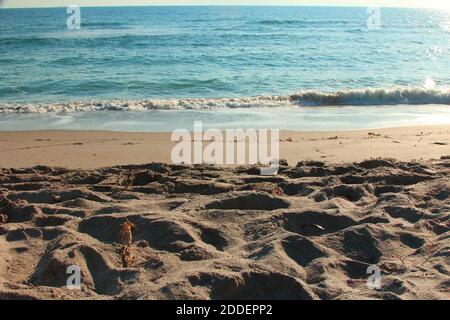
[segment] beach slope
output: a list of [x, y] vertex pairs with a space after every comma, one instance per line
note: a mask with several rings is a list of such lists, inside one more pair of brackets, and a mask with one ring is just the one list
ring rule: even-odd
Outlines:
[[[154, 163], [87, 170], [40, 166], [28, 169], [0, 169], [0, 256], [0, 299], [292, 299], [450, 299], [450, 262], [449, 258], [450, 214], [450, 161], [444, 157], [440, 160], [403, 162], [387, 159], [375, 159], [358, 162], [334, 164], [317, 161], [302, 161], [294, 166], [283, 165], [277, 176], [261, 177], [258, 168], [250, 166], [223, 168], [207, 165], [183, 166]], [[81, 288], [69, 290], [65, 285], [74, 283], [70, 277], [77, 267], [80, 272]], [[379, 286], [370, 277], [378, 270], [381, 276]]]

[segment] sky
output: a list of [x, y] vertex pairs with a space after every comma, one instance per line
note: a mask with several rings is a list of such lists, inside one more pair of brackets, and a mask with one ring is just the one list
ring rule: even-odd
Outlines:
[[69, 5], [90, 6], [125, 5], [316, 5], [355, 6], [406, 7], [429, 7], [446, 8], [450, 10], [450, 0], [315, 0], [259, 0], [0, 0], [0, 6], [5, 8], [18, 7], [65, 7]]

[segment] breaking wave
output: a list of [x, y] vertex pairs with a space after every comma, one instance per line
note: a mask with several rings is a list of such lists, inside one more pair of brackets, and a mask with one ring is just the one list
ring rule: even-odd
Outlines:
[[328, 93], [313, 91], [305, 91], [292, 95], [291, 99], [302, 105], [315, 106], [337, 106], [350, 105], [354, 106], [361, 105], [406, 105], [439, 104], [450, 105], [450, 88], [432, 89], [428, 89], [417, 87], [400, 87], [402, 88], [382, 89], [367, 89], [345, 90]]
[[309, 106], [353, 106], [406, 105], [425, 105], [429, 104], [450, 105], [450, 88], [435, 89], [413, 88], [409, 88], [344, 90], [332, 92], [325, 92], [310, 90], [284, 96], [266, 96], [226, 98], [158, 99], [148, 99], [135, 101], [127, 100], [112, 100], [78, 101], [73, 102], [28, 104], [8, 103], [0, 104], [0, 113], [14, 113], [77, 112], [100, 111], [134, 111], [157, 110], [193, 110], [227, 108], [250, 108], [263, 107], [270, 108], [290, 106], [294, 107]]

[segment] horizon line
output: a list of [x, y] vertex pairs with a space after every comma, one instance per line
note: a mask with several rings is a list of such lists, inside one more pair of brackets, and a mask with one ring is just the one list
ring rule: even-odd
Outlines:
[[[187, 5], [173, 4], [160, 5], [156, 4], [130, 4], [128, 5], [81, 5], [80, 7], [92, 8], [127, 7], [313, 7], [340, 8], [370, 8], [374, 7], [379, 8], [393, 8], [416, 9], [434, 9], [439, 10], [439, 7], [406, 6], [394, 6], [396, 5], [388, 6], [381, 6], [359, 5], [345, 5], [329, 4], [331, 5], [323, 4], [319, 5], [311, 4], [244, 4], [191, 4]], [[0, 4], [0, 10], [3, 9], [51, 9], [66, 8], [69, 6], [49, 6], [21, 7], [2, 7]]]

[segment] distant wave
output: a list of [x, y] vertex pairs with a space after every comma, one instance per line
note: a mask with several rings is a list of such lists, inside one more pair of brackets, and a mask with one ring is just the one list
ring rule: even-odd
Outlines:
[[406, 105], [426, 105], [431, 104], [450, 105], [450, 88], [440, 89], [408, 88], [376, 89], [362, 89], [344, 90], [332, 92], [324, 92], [312, 90], [300, 92], [292, 95], [280, 96], [264, 96], [229, 98], [155, 99], [148, 99], [135, 101], [127, 100], [115, 100], [81, 101], [58, 103], [21, 104], [9, 103], [0, 104], [0, 113], [31, 113], [109, 111], [134, 111], [157, 110], [193, 110], [227, 108], [250, 108], [263, 107], [270, 108], [292, 106], [290, 107], [313, 106], [353, 106]]
[[61, 39], [49, 37], [31, 36], [28, 36], [24, 37], [1, 37], [0, 40], [0, 45], [4, 46], [9, 45], [45, 45], [49, 44], [53, 42], [59, 42], [62, 40]]
[[263, 20], [260, 20], [256, 22], [257, 24], [264, 25], [272, 25], [276, 26], [283, 25], [303, 25], [307, 26], [314, 25], [346, 25], [350, 23], [349, 21], [333, 20], [321, 20], [317, 21], [311, 20], [293, 20], [273, 19], [267, 19]]
[[[147, 45], [149, 41], [180, 37], [180, 35], [162, 34], [146, 34], [142, 35], [120, 34], [97, 35], [95, 34], [80, 34], [77, 38], [66, 36], [71, 34], [69, 32], [64, 36], [59, 37], [55, 36], [28, 36], [6, 37], [0, 37], [0, 46], [38, 46], [64, 44], [69, 45], [74, 43], [78, 44], [81, 40], [85, 46], [93, 45], [97, 46], [101, 45], [122, 43], [124, 45], [139, 44], [143, 44]], [[118, 30], [121, 27], [117, 27]]]
[[297, 20], [262, 20], [258, 21], [258, 24], [265, 25], [284, 25], [299, 24], [303, 24], [307, 23], [305, 21]]
[[126, 25], [124, 23], [112, 22], [85, 22], [81, 24], [83, 25], [81, 26], [92, 27], [122, 27]]

